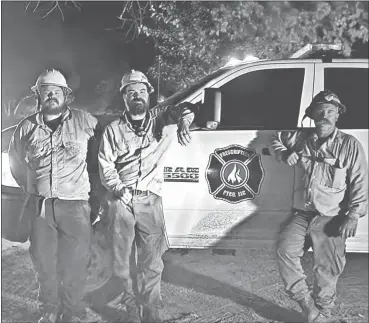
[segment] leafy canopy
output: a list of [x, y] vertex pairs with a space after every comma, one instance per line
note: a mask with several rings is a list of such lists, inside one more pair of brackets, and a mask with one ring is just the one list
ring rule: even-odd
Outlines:
[[[154, 41], [156, 54], [155, 61], [149, 69], [150, 79], [157, 80], [160, 72], [160, 87], [166, 96], [178, 90], [186, 87], [195, 80], [221, 67], [232, 57], [242, 59], [247, 55], [273, 59], [286, 58], [308, 43], [343, 43], [343, 55], [349, 56], [356, 44], [368, 44], [368, 2], [335, 1], [337, 2], [286, 1], [282, 2], [215, 1], [122, 1], [122, 10], [116, 14], [120, 23], [113, 29], [126, 44], [138, 39]], [[37, 6], [43, 4], [47, 15], [53, 10], [62, 12], [63, 5], [80, 9], [84, 2], [69, 1], [65, 2], [58, 1], [44, 2], [36, 1]]]

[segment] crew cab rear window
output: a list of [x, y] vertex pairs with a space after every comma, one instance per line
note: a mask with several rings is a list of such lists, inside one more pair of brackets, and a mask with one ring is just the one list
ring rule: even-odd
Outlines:
[[305, 70], [304, 68], [287, 68], [283, 69], [274, 69], [254, 71], [244, 74], [234, 79], [220, 87], [222, 94], [222, 115], [219, 129], [226, 128], [245, 129], [243, 130], [262, 129], [268, 130], [281, 129], [291, 129], [296, 128], [298, 120]]
[[368, 68], [330, 68], [326, 67], [324, 70], [324, 88], [331, 90], [337, 94], [342, 102], [347, 108], [346, 113], [340, 117], [337, 126], [341, 129], [368, 129]]

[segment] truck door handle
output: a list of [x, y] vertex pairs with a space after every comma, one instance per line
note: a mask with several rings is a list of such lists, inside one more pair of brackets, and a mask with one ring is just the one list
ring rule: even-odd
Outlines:
[[262, 147], [262, 153], [263, 155], [267, 155], [270, 156], [271, 154], [268, 147], [264, 147], [263, 149]]

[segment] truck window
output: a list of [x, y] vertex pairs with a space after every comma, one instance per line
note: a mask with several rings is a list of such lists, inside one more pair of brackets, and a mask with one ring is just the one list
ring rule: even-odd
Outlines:
[[345, 115], [341, 116], [337, 124], [338, 128], [343, 129], [368, 129], [368, 68], [327, 68], [324, 69], [324, 88], [331, 90], [337, 94], [342, 102], [346, 106], [347, 110]]
[[220, 89], [222, 93], [222, 114], [221, 118], [220, 129], [237, 127], [239, 129], [264, 129], [268, 130], [283, 129], [292, 129], [297, 127], [305, 70], [304, 68], [284, 68], [282, 69], [276, 69], [253, 71], [240, 76], [223, 85]]

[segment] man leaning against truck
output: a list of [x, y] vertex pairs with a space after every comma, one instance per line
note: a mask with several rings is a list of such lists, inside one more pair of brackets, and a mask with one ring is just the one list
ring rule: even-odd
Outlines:
[[[162, 256], [168, 247], [166, 237], [161, 192], [161, 188], [163, 180], [163, 158], [172, 140], [176, 130], [179, 142], [184, 145], [190, 142], [189, 127], [194, 119], [195, 106], [187, 103], [174, 107], [155, 108], [149, 111], [149, 95], [153, 92], [153, 88], [144, 74], [139, 71], [133, 70], [123, 76], [120, 89], [126, 108], [121, 117], [108, 125], [105, 129], [102, 137], [98, 159], [101, 179], [103, 184], [109, 191], [107, 198], [107, 210], [108, 218], [112, 219], [113, 235], [114, 274], [121, 280], [123, 286], [121, 303], [125, 305], [127, 312], [125, 320], [129, 322], [161, 322], [159, 307], [161, 303], [160, 285], [163, 266]], [[132, 279], [132, 271], [135, 261], [132, 256], [132, 250], [137, 244], [137, 280]]]
[[[307, 322], [330, 322], [332, 318], [331, 314], [336, 297], [336, 286], [338, 278], [342, 274], [345, 264], [345, 239], [355, 236], [358, 224], [358, 219], [367, 214], [368, 198], [368, 169], [363, 147], [357, 139], [340, 131], [336, 126], [338, 120], [345, 112], [346, 108], [335, 93], [325, 90], [315, 96], [306, 111], [306, 116], [314, 120], [316, 128], [293, 131], [284, 131], [278, 132], [273, 136], [272, 146], [278, 160], [294, 167], [295, 177], [293, 200], [293, 216], [284, 227], [280, 233], [277, 243], [277, 260], [281, 276], [287, 291], [292, 298], [299, 303]], [[300, 259], [310, 246], [312, 247], [314, 263], [313, 268], [315, 286], [311, 295], [308, 289]]]

